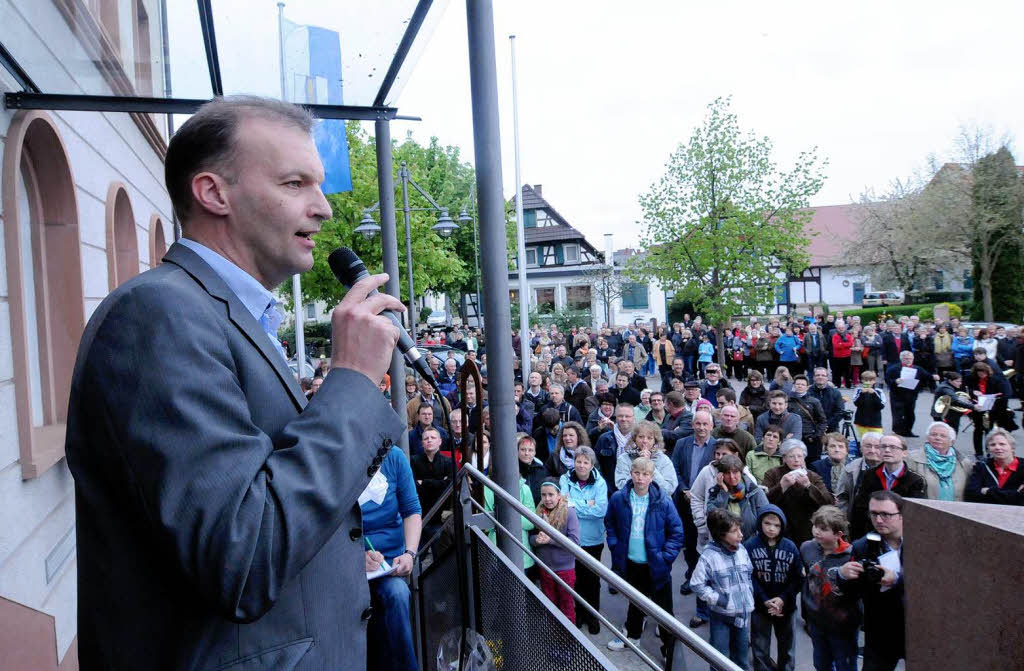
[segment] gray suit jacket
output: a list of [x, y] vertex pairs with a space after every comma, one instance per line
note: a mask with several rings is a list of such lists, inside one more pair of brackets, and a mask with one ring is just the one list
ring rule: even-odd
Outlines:
[[177, 243], [168, 251], [164, 264], [125, 283], [105, 299], [90, 320], [81, 342], [72, 383], [66, 450], [76, 490], [79, 596], [79, 653], [81, 669], [309, 670], [363, 669], [370, 600], [364, 573], [364, 549], [357, 498], [404, 425], [369, 378], [348, 369], [334, 370], [308, 405], [285, 362], [255, 320], [215, 272], [192, 251]]

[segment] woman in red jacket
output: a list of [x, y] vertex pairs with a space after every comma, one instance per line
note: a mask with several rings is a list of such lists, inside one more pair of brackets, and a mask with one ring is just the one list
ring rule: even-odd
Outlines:
[[845, 322], [838, 321], [831, 337], [832, 349], [830, 360], [830, 364], [832, 371], [832, 378], [834, 386], [838, 388], [848, 386], [850, 382], [850, 361], [853, 342], [853, 336], [846, 331]]

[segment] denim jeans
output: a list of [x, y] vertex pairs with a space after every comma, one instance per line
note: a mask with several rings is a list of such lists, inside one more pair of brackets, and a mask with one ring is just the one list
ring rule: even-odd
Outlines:
[[367, 668], [377, 671], [418, 671], [418, 667], [412, 635], [410, 617], [410, 589], [403, 578], [391, 575], [378, 578], [369, 582], [373, 613], [367, 627]]
[[742, 628], [734, 625], [735, 618], [731, 616], [724, 616], [712, 611], [710, 615], [710, 641], [711, 645], [741, 668], [748, 669], [748, 661], [750, 645], [750, 623], [749, 618], [745, 618], [746, 622]]
[[[776, 667], [780, 671], [793, 671], [794, 667], [795, 641], [794, 630], [795, 612], [782, 617], [775, 617], [754, 611], [751, 617], [751, 640], [753, 656], [753, 671], [767, 671]], [[778, 650], [777, 666], [771, 665], [770, 660], [771, 641], [773, 629], [777, 640]]]
[[856, 663], [858, 650], [857, 629], [850, 632], [832, 631], [821, 628], [812, 622], [808, 622], [813, 646], [813, 663], [816, 671], [841, 671], [856, 671]]

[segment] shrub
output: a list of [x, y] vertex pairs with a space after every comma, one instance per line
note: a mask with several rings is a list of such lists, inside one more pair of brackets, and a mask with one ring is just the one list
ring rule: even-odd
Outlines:
[[421, 310], [419, 316], [419, 323], [425, 323], [430, 316], [434, 311], [428, 306], [424, 306]]
[[934, 308], [939, 305], [943, 305], [948, 306], [949, 310], [950, 318], [961, 318], [964, 312], [960, 305], [953, 303], [945, 302], [947, 303], [940, 303], [923, 307], [916, 313], [921, 320], [927, 320], [934, 319]]
[[[885, 315], [893, 317], [916, 315], [921, 315], [924, 310], [927, 310], [929, 315], [933, 314], [934, 303], [926, 306], [916, 305], [882, 306], [877, 307], [865, 308], [858, 310], [844, 311], [845, 317], [859, 316], [864, 324], [870, 321], [877, 321], [880, 315]], [[962, 303], [951, 303], [961, 309], [961, 315], [965, 312], [966, 304]], [[951, 308], [951, 317], [954, 316]]]

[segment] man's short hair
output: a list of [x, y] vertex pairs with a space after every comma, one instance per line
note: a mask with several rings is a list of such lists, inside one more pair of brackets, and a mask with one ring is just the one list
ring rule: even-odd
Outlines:
[[615, 396], [606, 392], [595, 395], [600, 405], [609, 405], [616, 406], [616, 400]]
[[981, 354], [985, 354], [987, 359], [987, 350], [983, 347], [975, 347], [972, 353], [972, 354], [976, 355]]
[[768, 392], [768, 398], [769, 402], [777, 398], [781, 398], [788, 401], [788, 397], [785, 391], [778, 389]]
[[845, 538], [848, 534], [848, 519], [846, 513], [834, 505], [826, 505], [818, 509], [811, 517], [811, 525], [820, 529], [828, 529], [834, 533], [843, 535]]
[[307, 110], [299, 106], [271, 98], [246, 95], [234, 95], [215, 99], [203, 105], [174, 133], [168, 145], [165, 161], [165, 181], [175, 214], [181, 223], [186, 224], [193, 211], [192, 179], [199, 173], [207, 171], [215, 172], [232, 184], [237, 178], [237, 166], [233, 165], [237, 158], [238, 130], [245, 119], [257, 118], [301, 129], [308, 134], [313, 130], [315, 119]]
[[518, 437], [517, 444], [517, 449], [523, 445], [527, 443], [531, 444], [536, 448], [536, 442], [534, 438], [528, 434], [524, 433]]
[[564, 394], [565, 389], [563, 385], [555, 383], [551, 383], [553, 384], [549, 384], [549, 393], [557, 388], [560, 391]]
[[616, 408], [616, 413], [621, 409], [627, 409], [631, 411], [635, 408], [633, 405], [627, 402], [623, 402], [618, 404]]
[[417, 414], [421, 413], [426, 409], [430, 410], [432, 414], [434, 410], [432, 405], [428, 403], [421, 402], [417, 409]]
[[716, 508], [709, 511], [706, 518], [708, 530], [713, 540], [720, 542], [733, 528], [741, 526], [742, 522], [740, 517], [726, 509], [720, 508]]
[[798, 374], [793, 377], [793, 381], [794, 383], [799, 380], [801, 380], [809, 384], [811, 383], [805, 374]]
[[431, 425], [421, 430], [421, 438], [427, 434], [432, 432], [437, 434], [440, 439], [440, 432], [437, 428]]
[[874, 501], [888, 501], [894, 503], [899, 513], [903, 513], [904, 503], [904, 498], [897, 493], [890, 490], [880, 490], [872, 492], [870, 496], [869, 500]]
[[716, 398], [723, 399], [727, 402], [737, 402], [737, 397], [736, 392], [730, 387], [723, 387], [716, 392]]
[[685, 398], [681, 392], [673, 391], [668, 393], [665, 397], [666, 404], [676, 409], [684, 407], [686, 403]]

